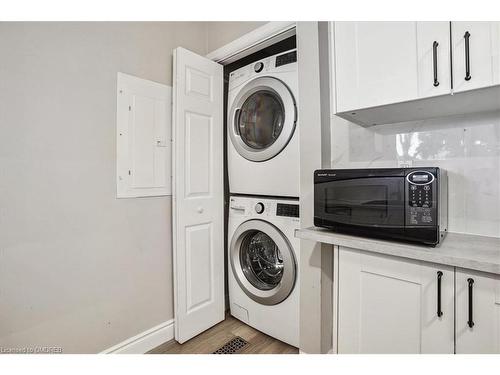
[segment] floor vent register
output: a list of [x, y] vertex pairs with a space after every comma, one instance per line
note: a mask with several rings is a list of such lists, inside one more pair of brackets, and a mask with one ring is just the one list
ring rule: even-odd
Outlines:
[[238, 352], [247, 345], [249, 343], [240, 337], [235, 337], [235, 338], [229, 341], [221, 347], [212, 353], [215, 354], [235, 354]]

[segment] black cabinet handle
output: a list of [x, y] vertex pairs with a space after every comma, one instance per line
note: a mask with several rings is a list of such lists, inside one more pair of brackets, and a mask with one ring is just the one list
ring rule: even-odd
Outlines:
[[473, 287], [474, 281], [471, 277], [467, 279], [468, 285], [468, 315], [469, 315], [467, 324], [471, 329], [474, 325], [473, 316]]
[[465, 43], [465, 61], [466, 71], [465, 80], [468, 81], [471, 79], [470, 70], [470, 54], [469, 39], [471, 34], [467, 31], [466, 31], [464, 35]]
[[433, 44], [433, 64], [434, 82], [433, 84], [435, 88], [436, 87], [439, 86], [439, 83], [437, 75], [438, 75], [437, 68], [437, 48], [439, 44], [437, 41], [434, 41]]
[[443, 274], [443, 272], [442, 271], [438, 271], [437, 274], [437, 316], [439, 317], [443, 316], [443, 313], [441, 307], [441, 281]]

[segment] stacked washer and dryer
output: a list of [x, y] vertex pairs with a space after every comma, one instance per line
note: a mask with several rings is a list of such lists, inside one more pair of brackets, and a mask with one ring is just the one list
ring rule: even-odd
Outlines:
[[296, 49], [257, 61], [230, 73], [228, 96], [228, 172], [230, 197], [228, 231], [228, 272], [230, 311], [233, 316], [253, 327], [273, 337], [297, 347], [299, 343], [299, 242], [294, 236], [294, 231], [299, 228], [299, 152], [297, 100], [298, 94], [297, 55]]

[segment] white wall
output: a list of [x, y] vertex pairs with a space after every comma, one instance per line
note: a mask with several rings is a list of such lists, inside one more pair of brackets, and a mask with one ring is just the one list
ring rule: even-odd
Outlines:
[[171, 85], [172, 49], [180, 45], [201, 54], [207, 54], [206, 24], [202, 23], [177, 23], [0, 23], [0, 347], [59, 346], [66, 352], [97, 352], [172, 318], [171, 198], [167, 197], [116, 200], [115, 180], [116, 74], [119, 71]]
[[207, 51], [211, 52], [234, 40], [255, 29], [263, 25], [268, 22], [206, 22], [207, 28]]
[[381, 125], [365, 128], [335, 116], [332, 121], [332, 168], [397, 167], [399, 163], [410, 163], [414, 166], [438, 166], [448, 170], [449, 180], [449, 231], [482, 235], [500, 237], [500, 112], [493, 112], [449, 117], [420, 121]]

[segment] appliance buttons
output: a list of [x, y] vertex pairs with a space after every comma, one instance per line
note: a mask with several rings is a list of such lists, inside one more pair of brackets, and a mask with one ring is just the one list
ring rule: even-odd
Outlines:
[[299, 218], [299, 205], [295, 204], [290, 204], [278, 203], [277, 206], [276, 212], [276, 216], [293, 217]]
[[261, 62], [259, 62], [254, 65], [254, 71], [257, 73], [261, 72], [263, 70], [264, 66], [265, 65]]
[[264, 207], [263, 203], [260, 202], [255, 205], [255, 210], [257, 214], [262, 214], [264, 211]]

